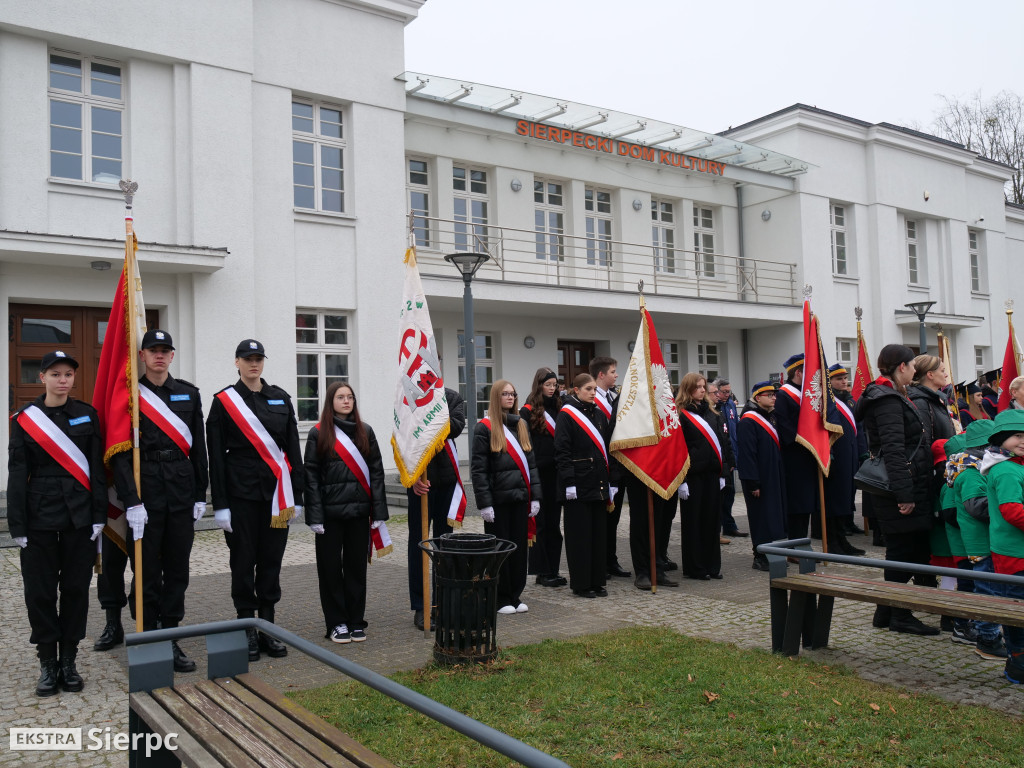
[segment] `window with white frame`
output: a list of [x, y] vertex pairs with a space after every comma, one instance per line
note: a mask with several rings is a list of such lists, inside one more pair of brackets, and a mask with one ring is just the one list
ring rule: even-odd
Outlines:
[[856, 339], [844, 338], [836, 338], [836, 361], [841, 364], [849, 370], [854, 362], [854, 352], [857, 344]]
[[725, 360], [725, 344], [721, 342], [702, 342], [697, 343], [698, 372], [709, 381], [726, 376], [724, 364]]
[[349, 315], [337, 311], [325, 310], [321, 311], [300, 309], [295, 314], [296, 336], [297, 388], [295, 401], [297, 419], [301, 422], [314, 422], [318, 420], [323, 396], [331, 383], [348, 379], [351, 348], [349, 341]]
[[674, 204], [666, 200], [652, 198], [651, 205], [652, 231], [652, 244], [654, 252], [655, 271], [673, 274], [676, 270], [675, 253], [675, 233]]
[[97, 57], [86, 57], [71, 53], [52, 51], [49, 56], [48, 85], [50, 150], [50, 177], [116, 185], [122, 176], [125, 101], [122, 65], [118, 62]]
[[[475, 390], [476, 416], [478, 420], [485, 417], [489, 404], [491, 386], [495, 380], [495, 364], [493, 335], [488, 333], [475, 333]], [[461, 329], [458, 334], [459, 392], [469, 404], [471, 399], [467, 396], [467, 382], [465, 358], [465, 333]], [[525, 400], [520, 395], [520, 404]]]
[[833, 274], [843, 276], [848, 274], [849, 269], [847, 252], [846, 207], [842, 205], [830, 204], [830, 225]]
[[908, 267], [908, 279], [911, 284], [922, 284], [924, 277], [920, 257], [918, 237], [918, 222], [908, 218], [905, 223], [907, 263]]
[[976, 379], [980, 380], [986, 371], [985, 356], [985, 347], [979, 346], [975, 346], [974, 351]]
[[696, 274], [700, 277], [714, 278], [716, 274], [715, 247], [715, 227], [714, 212], [713, 208], [693, 204], [693, 235], [695, 266]]
[[429, 202], [430, 198], [430, 169], [428, 161], [423, 159], [407, 158], [407, 177], [409, 210], [412, 215], [412, 221], [416, 247], [430, 247], [431, 243], [430, 230], [428, 219], [430, 212]]
[[601, 190], [590, 187], [585, 187], [584, 194], [587, 264], [605, 267], [611, 266], [612, 230], [611, 192], [605, 190]]
[[982, 265], [982, 256], [980, 244], [980, 237], [978, 232], [974, 230], [968, 230], [968, 245], [971, 287], [972, 292], [980, 292], [984, 290], [984, 285]]
[[555, 261], [564, 261], [564, 203], [563, 186], [561, 182], [535, 178], [534, 184], [536, 259]]
[[665, 365], [674, 392], [677, 389], [681, 380], [683, 360], [681, 342], [675, 341], [662, 341], [660, 344]]
[[344, 160], [346, 146], [343, 125], [343, 111], [341, 107], [296, 100], [292, 101], [293, 187], [294, 207], [323, 212], [341, 213], [345, 211]]
[[454, 247], [456, 251], [487, 252], [488, 194], [488, 178], [486, 170], [455, 165], [453, 169], [452, 185], [454, 196]]

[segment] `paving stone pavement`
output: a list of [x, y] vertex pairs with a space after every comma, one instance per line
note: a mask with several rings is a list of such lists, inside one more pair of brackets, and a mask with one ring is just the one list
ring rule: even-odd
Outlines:
[[[737, 539], [722, 548], [724, 580], [703, 582], [682, 579], [680, 588], [659, 588], [657, 595], [635, 589], [632, 579], [609, 579], [609, 598], [581, 601], [566, 587], [553, 589], [536, 586], [531, 576], [524, 597], [529, 613], [498, 617], [498, 644], [509, 646], [582, 635], [633, 625], [665, 625], [687, 635], [759, 649], [770, 648], [767, 574], [751, 570], [750, 539]], [[6, 654], [0, 677], [0, 765], [27, 765], [30, 753], [8, 752], [8, 728], [22, 726], [108, 728], [114, 733], [127, 732], [126, 653], [124, 645], [104, 654], [90, 650], [105, 621], [93, 591], [87, 635], [80, 648], [79, 667], [86, 681], [84, 692], [39, 699], [33, 693], [39, 666], [29, 643], [17, 547], [0, 550], [0, 645]], [[1024, 715], [1024, 686], [1011, 686], [1001, 675], [1001, 664], [982, 660], [969, 647], [951, 643], [948, 633], [932, 639], [908, 636], [871, 628], [872, 605], [840, 600], [836, 602], [829, 649], [804, 653], [808, 659], [847, 666], [866, 679], [931, 693], [955, 702], [979, 704], [1017, 716]], [[432, 661], [432, 641], [412, 626], [406, 575], [407, 528], [402, 517], [389, 526], [396, 551], [369, 566], [366, 643], [339, 646], [326, 639], [317, 586], [313, 534], [301, 524], [291, 530], [282, 573], [283, 598], [277, 609], [277, 624], [383, 674], [424, 666]], [[185, 623], [232, 619], [227, 548], [219, 530], [198, 530], [193, 551]], [[264, 659], [251, 665], [251, 670], [282, 690], [320, 686], [343, 678], [341, 674], [293, 651], [286, 659]], [[78, 753], [46, 753], [46, 765], [126, 766], [125, 752], [87, 751]], [[199, 678], [205, 674], [205, 654], [201, 639], [181, 643], [199, 665], [197, 672], [177, 679]], [[627, 516], [623, 515], [618, 538], [619, 561], [628, 566]], [[676, 520], [669, 556], [679, 558], [679, 525]], [[464, 531], [483, 531], [479, 518], [469, 513]], [[882, 550], [868, 545], [867, 537], [853, 537], [872, 556], [881, 557]], [[738, 499], [735, 512], [741, 529], [745, 529], [745, 510]]]

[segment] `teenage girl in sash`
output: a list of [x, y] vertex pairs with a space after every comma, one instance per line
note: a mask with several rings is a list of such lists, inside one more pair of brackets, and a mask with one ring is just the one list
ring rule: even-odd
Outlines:
[[[239, 619], [256, 615], [273, 623], [276, 604], [281, 598], [280, 573], [290, 522], [302, 514], [304, 471], [295, 415], [290, 397], [283, 389], [266, 383], [262, 377], [266, 350], [258, 340], [246, 339], [239, 343], [234, 357], [240, 380], [214, 395], [207, 421], [207, 434], [212, 500], [217, 525], [223, 529], [230, 552], [231, 596]], [[287, 656], [287, 646], [268, 635], [248, 629], [249, 660], [259, 660], [261, 651], [273, 657]]]
[[585, 598], [606, 597], [606, 545], [608, 506], [610, 496], [608, 454], [605, 436], [608, 431], [605, 415], [595, 406], [596, 383], [589, 374], [581, 373], [574, 379], [572, 394], [567, 397], [557, 419], [554, 447], [557, 467], [559, 497], [565, 499], [564, 517], [566, 553], [570, 577], [570, 587], [577, 596]]
[[308, 434], [305, 451], [306, 491], [305, 520], [314, 533], [320, 597], [328, 637], [335, 643], [361, 642], [366, 639], [365, 622], [367, 557], [371, 527], [377, 527], [389, 517], [385, 495], [385, 477], [381, 454], [374, 432], [359, 416], [354, 390], [346, 382], [335, 382], [328, 387], [319, 422]]
[[517, 394], [511, 382], [500, 379], [491, 386], [488, 416], [476, 424], [472, 454], [472, 479], [475, 501], [483, 519], [486, 532], [514, 543], [517, 547], [505, 560], [499, 571], [497, 595], [500, 614], [525, 613], [529, 608], [521, 599], [527, 573], [528, 519], [539, 512], [542, 493], [527, 422], [520, 418]]
[[101, 435], [96, 409], [69, 396], [79, 363], [60, 350], [43, 355], [39, 377], [46, 392], [12, 416], [10, 424], [9, 463], [7, 501], [10, 535], [21, 548], [21, 566], [27, 611], [31, 630], [30, 642], [36, 645], [41, 669], [35, 692], [40, 697], [55, 695], [61, 687], [68, 692], [82, 691], [84, 682], [76, 667], [77, 644], [85, 636], [92, 566], [97, 552], [94, 542], [100, 535], [106, 520], [107, 499]]

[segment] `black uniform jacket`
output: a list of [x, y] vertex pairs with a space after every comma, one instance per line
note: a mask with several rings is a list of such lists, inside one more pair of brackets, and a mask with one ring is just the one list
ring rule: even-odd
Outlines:
[[[586, 429], [563, 409], [557, 417], [554, 447], [558, 476], [558, 493], [560, 499], [565, 499], [565, 488], [575, 486], [578, 501], [595, 501], [608, 500], [610, 496], [608, 466], [605, 455], [595, 443]], [[603, 437], [606, 451], [608, 446], [607, 420], [602, 411], [594, 404], [582, 402], [571, 395], [564, 404], [574, 407], [585, 415]]]
[[16, 421], [21, 409], [11, 418], [10, 427], [7, 509], [9, 529], [11, 537], [26, 537], [29, 530], [51, 531], [85, 527], [106, 522], [107, 498], [105, 474], [103, 467], [103, 444], [96, 410], [89, 404], [71, 398], [62, 406], [49, 408], [44, 405], [45, 396], [41, 395], [33, 402], [82, 452], [88, 460], [91, 492], [87, 490], [43, 449]]
[[[531, 486], [527, 488], [517, 464], [507, 450], [492, 454], [490, 446], [490, 429], [482, 422], [477, 422], [475, 429], [471, 472], [475, 501], [479, 509], [498, 505], [541, 500], [542, 494], [539, 477], [533, 452], [524, 450], [527, 460]], [[519, 442], [518, 428], [519, 415], [506, 413], [505, 423]], [[501, 425], [495, 424], [491, 428], [500, 429]]]
[[[555, 461], [554, 436], [548, 432], [546, 416], [538, 427], [533, 426], [532, 409], [524, 405], [520, 412], [520, 417], [530, 425], [531, 442], [537, 465], [541, 471], [554, 469]], [[556, 421], [561, 405], [561, 399], [557, 395], [543, 398], [543, 405], [546, 414]]]
[[[206, 427], [210, 461], [211, 492], [214, 509], [230, 508], [230, 497], [251, 500], [272, 499], [276, 485], [276, 477], [247, 438], [236, 425], [217, 397], [213, 397]], [[233, 387], [263, 425], [279, 447], [283, 449], [290, 466], [294, 498], [297, 505], [303, 505], [304, 476], [303, 459], [298, 436], [296, 420], [290, 396], [282, 389], [264, 382], [261, 392], [252, 392], [240, 379]]]
[[686, 415], [680, 413], [680, 420], [682, 424], [685, 441], [688, 449], [690, 462], [689, 473], [709, 473], [720, 474], [724, 467], [736, 466], [724, 417], [715, 411], [705, 402], [690, 404], [686, 409], [705, 420], [718, 439], [722, 452], [721, 463], [715, 449], [700, 429], [692, 423]]
[[[466, 421], [466, 404], [464, 398], [456, 391], [446, 387], [445, 393], [449, 414], [449, 439], [453, 440], [460, 436], [465, 429]], [[432, 485], [454, 485], [457, 481], [454, 468], [446, 453], [443, 449], [433, 457], [427, 467], [427, 478]]]
[[117, 495], [127, 508], [145, 502], [148, 511], [162, 511], [174, 509], [191, 508], [195, 502], [205, 501], [209, 475], [202, 407], [199, 390], [191, 383], [168, 376], [163, 386], [157, 386], [142, 376], [138, 386], [150, 389], [187, 425], [192, 435], [192, 444], [188, 458], [169, 436], [140, 410], [140, 476], [142, 488], [141, 502], [134, 481], [131, 452], [126, 451], [112, 456], [111, 463]]
[[[364, 423], [369, 443], [368, 455], [363, 457], [369, 470], [371, 497], [368, 497], [359, 479], [333, 448], [326, 456], [319, 456], [317, 449], [319, 425], [313, 427], [308, 434], [305, 450], [306, 491], [304, 495], [306, 524], [322, 524], [327, 520], [346, 520], [360, 518], [370, 518], [374, 520], [385, 520], [389, 519], [385, 491], [385, 476], [380, 449], [372, 428]], [[355, 423], [335, 416], [334, 423], [354, 441]]]

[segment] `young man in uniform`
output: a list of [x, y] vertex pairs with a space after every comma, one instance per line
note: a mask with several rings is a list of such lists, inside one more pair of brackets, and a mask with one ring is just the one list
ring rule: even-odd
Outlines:
[[[736, 403], [732, 396], [731, 384], [727, 379], [717, 378], [709, 386], [709, 391], [725, 422], [734, 456], [738, 456], [738, 442], [737, 437], [738, 417]], [[726, 482], [721, 495], [721, 521], [723, 537], [748, 537], [748, 533], [740, 531], [732, 514], [732, 509], [735, 497], [735, 484], [734, 473], [735, 467], [723, 467], [723, 475]]]
[[808, 523], [818, 508], [817, 464], [811, 452], [796, 441], [804, 370], [804, 354], [800, 353], [790, 356], [784, 363], [785, 384], [778, 390], [775, 409], [776, 424], [781, 446], [788, 508], [787, 529], [789, 538], [802, 538], [807, 536]]
[[[628, 479], [619, 462], [609, 455], [609, 481], [613, 498], [614, 508], [608, 515], [607, 525], [606, 552], [607, 572], [609, 576], [630, 577], [632, 573], [624, 569], [618, 562], [616, 551], [617, 528], [620, 518], [625, 491], [621, 484]], [[595, 404], [608, 420], [608, 433], [605, 437], [607, 443], [615, 427], [615, 418], [618, 406], [617, 397], [613, 390], [618, 378], [616, 359], [604, 356], [597, 356], [589, 362], [589, 373], [594, 379], [597, 386]]]
[[776, 388], [769, 380], [754, 385], [748, 402], [737, 427], [737, 459], [738, 471], [747, 508], [754, 558], [752, 566], [754, 570], [769, 571], [767, 556], [757, 553], [757, 546], [786, 538], [786, 499], [780, 440], [773, 413], [777, 398]]

